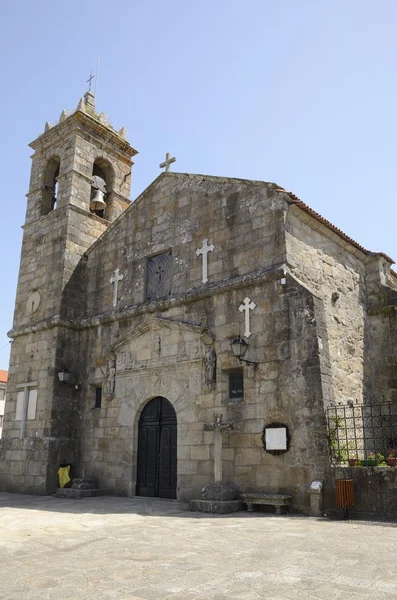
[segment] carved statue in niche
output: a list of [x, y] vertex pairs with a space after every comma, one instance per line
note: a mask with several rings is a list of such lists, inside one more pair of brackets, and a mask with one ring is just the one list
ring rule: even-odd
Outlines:
[[111, 356], [107, 362], [107, 383], [106, 396], [110, 399], [114, 397], [115, 389], [115, 385], [116, 363], [116, 356]]
[[125, 352], [121, 352], [117, 354], [117, 369], [122, 371], [123, 370], [126, 368], [126, 354]]
[[155, 351], [157, 353], [159, 357], [161, 353], [161, 340], [160, 336], [157, 336], [155, 339], [155, 345], [154, 343]]
[[134, 367], [135, 356], [134, 355], [131, 351], [122, 351], [117, 354], [117, 360], [116, 364], [117, 366], [117, 370], [122, 371], [126, 370], [131, 369]]
[[209, 346], [206, 351], [204, 358], [204, 379], [206, 384], [213, 384], [216, 380], [216, 354], [214, 348], [211, 346]]
[[135, 359], [135, 355], [132, 353], [134, 352], [129, 351], [128, 354], [128, 360], [126, 363], [126, 368], [131, 369], [134, 367]]

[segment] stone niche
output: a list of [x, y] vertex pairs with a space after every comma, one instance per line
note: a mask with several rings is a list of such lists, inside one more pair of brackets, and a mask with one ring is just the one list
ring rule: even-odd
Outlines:
[[120, 439], [132, 440], [133, 452], [131, 457], [132, 465], [132, 478], [130, 482], [129, 495], [134, 495], [136, 476], [136, 464], [138, 440], [138, 421], [143, 408], [150, 399], [160, 396], [170, 401], [176, 411], [177, 421], [177, 453], [178, 475], [177, 494], [178, 498], [185, 498], [192, 488], [201, 488], [204, 482], [197, 464], [200, 456], [208, 462], [210, 448], [204, 448], [203, 427], [199, 414], [200, 396], [208, 391], [205, 380], [204, 358], [213, 341], [204, 328], [186, 323], [159, 318], [154, 318], [143, 323], [114, 345], [112, 349], [116, 359], [115, 395], [114, 402], [118, 407], [118, 426], [120, 430]]

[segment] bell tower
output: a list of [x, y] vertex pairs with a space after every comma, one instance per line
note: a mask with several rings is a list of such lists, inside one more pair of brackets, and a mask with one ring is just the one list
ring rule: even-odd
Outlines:
[[58, 371], [67, 368], [78, 378], [80, 343], [79, 320], [84, 316], [85, 268], [84, 253], [129, 205], [132, 158], [138, 152], [125, 140], [125, 129], [114, 130], [105, 114], [96, 112], [93, 93], [87, 92], [70, 116], [63, 110], [57, 125], [51, 126], [47, 121], [44, 133], [29, 145], [33, 150], [30, 183], [29, 187], [13, 326], [9, 334], [13, 341], [10, 361], [6, 411], [0, 450], [0, 490], [37, 493], [51, 493], [56, 487], [56, 473], [60, 463], [75, 461], [73, 437], [80, 390], [59, 382]]

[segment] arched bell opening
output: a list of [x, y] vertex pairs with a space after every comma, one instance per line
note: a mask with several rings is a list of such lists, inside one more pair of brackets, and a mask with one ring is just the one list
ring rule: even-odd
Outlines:
[[58, 197], [58, 178], [60, 170], [60, 158], [56, 156], [50, 159], [47, 164], [43, 174], [42, 196], [41, 211], [41, 215], [46, 215], [56, 208]]
[[138, 424], [138, 442], [137, 465], [136, 496], [141, 496], [167, 498], [175, 499], [177, 483], [177, 419], [175, 410], [171, 403], [164, 397], [155, 397], [146, 404], [141, 412]]
[[93, 164], [92, 179], [90, 203], [90, 211], [98, 216], [102, 218], [108, 218], [109, 207], [108, 204], [109, 195], [113, 186], [114, 173], [111, 164], [105, 159], [101, 158], [97, 158]]

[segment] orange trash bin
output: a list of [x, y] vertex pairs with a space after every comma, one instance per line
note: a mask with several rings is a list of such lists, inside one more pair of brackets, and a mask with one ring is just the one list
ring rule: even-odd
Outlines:
[[355, 501], [354, 496], [354, 487], [352, 479], [335, 479], [335, 485], [336, 507], [339, 509], [349, 509], [354, 508]]

